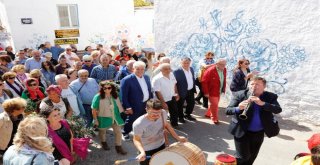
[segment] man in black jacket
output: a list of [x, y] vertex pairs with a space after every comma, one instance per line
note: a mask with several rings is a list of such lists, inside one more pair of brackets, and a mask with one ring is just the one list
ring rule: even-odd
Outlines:
[[[228, 131], [234, 136], [236, 151], [237, 165], [252, 165], [257, 156], [264, 139], [264, 133], [269, 137], [275, 136], [279, 133], [279, 129], [277, 121], [274, 118], [273, 114], [279, 114], [282, 110], [277, 100], [277, 95], [273, 93], [265, 91], [266, 85], [266, 80], [261, 77], [255, 77], [250, 84], [250, 90], [241, 91], [235, 94], [230, 103], [225, 114], [229, 115], [233, 115]], [[243, 117], [244, 114], [246, 119], [240, 119], [239, 115]]]

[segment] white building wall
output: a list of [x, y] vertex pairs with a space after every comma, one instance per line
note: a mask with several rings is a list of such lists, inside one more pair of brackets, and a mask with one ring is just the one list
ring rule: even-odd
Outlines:
[[244, 56], [251, 61], [251, 69], [259, 71], [261, 76], [267, 78], [268, 82], [268, 90], [278, 93], [280, 102], [283, 108], [282, 116], [292, 118], [298, 120], [310, 121], [314, 123], [320, 123], [320, 117], [319, 113], [320, 107], [320, 75], [319, 41], [320, 21], [319, 17], [320, 9], [320, 1], [316, 0], [312, 0], [303, 2], [298, 0], [255, 0], [251, 1], [241, 0], [234, 1], [230, 0], [165, 0], [155, 0], [155, 47], [157, 52], [164, 52], [177, 59], [182, 56], [190, 56], [193, 60], [193, 66], [197, 69], [199, 60], [202, 59], [207, 51], [211, 51], [215, 52], [217, 58], [225, 58], [229, 61], [227, 65], [229, 72], [229, 83], [232, 76], [231, 71], [234, 67], [238, 59]]
[[10, 26], [8, 21], [6, 9], [2, 1], [0, 1], [0, 27], [1, 25], [0, 33], [0, 50], [4, 50], [6, 46], [13, 45], [12, 39]]
[[[26, 47], [34, 47], [46, 41], [50, 41], [52, 43], [55, 38], [54, 34], [54, 30], [62, 29], [60, 26], [57, 5], [60, 4], [78, 4], [79, 26], [80, 34], [78, 48], [81, 49], [88, 45], [94, 45], [97, 43], [101, 43], [105, 45], [110, 45], [119, 42], [119, 39], [124, 38], [129, 38], [132, 34], [130, 27], [132, 23], [132, 19], [134, 15], [133, 1], [123, 0], [112, 1], [100, 0], [89, 1], [85, 0], [30, 0], [26, 1], [16, 0], [2, 0], [6, 7], [10, 25], [12, 28], [12, 34], [14, 39], [15, 47], [19, 49]], [[21, 18], [32, 18], [34, 24], [26, 25], [21, 24]]]

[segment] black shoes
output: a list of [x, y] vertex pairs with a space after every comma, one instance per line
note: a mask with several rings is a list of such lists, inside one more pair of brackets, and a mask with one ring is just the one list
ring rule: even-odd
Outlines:
[[117, 153], [122, 155], [126, 155], [128, 153], [121, 147], [123, 146], [115, 146], [116, 151]]
[[171, 125], [173, 128], [177, 128], [178, 127], [178, 123], [171, 123]]
[[181, 118], [177, 120], [181, 123], [185, 123], [185, 122], [184, 118]]
[[101, 142], [102, 148], [105, 150], [110, 150], [109, 146], [108, 146], [107, 142]]
[[196, 121], [196, 119], [190, 115], [186, 115], [183, 117], [190, 121]]

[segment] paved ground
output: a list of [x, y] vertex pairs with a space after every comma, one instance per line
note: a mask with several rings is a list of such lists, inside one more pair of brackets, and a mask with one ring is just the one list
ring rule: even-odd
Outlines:
[[[287, 165], [291, 163], [295, 155], [300, 152], [308, 152], [306, 140], [315, 132], [320, 132], [320, 128], [316, 126], [304, 123], [297, 123], [291, 120], [279, 119], [281, 130], [280, 135], [271, 139], [266, 137], [259, 154], [255, 162], [255, 165]], [[197, 106], [194, 113], [197, 120], [196, 122], [188, 122], [184, 124], [177, 130], [178, 134], [188, 137], [189, 141], [196, 145], [204, 151], [207, 159], [207, 164], [213, 164], [213, 163], [217, 154], [223, 153], [234, 154], [235, 147], [234, 149], [233, 137], [227, 133], [227, 129], [230, 118], [225, 116], [224, 112], [224, 108], [220, 108], [220, 115], [221, 125], [215, 125], [211, 124], [211, 121], [203, 117], [204, 109], [198, 106]], [[123, 146], [130, 153], [126, 156], [120, 156], [115, 153], [112, 131], [108, 131], [108, 143], [111, 149], [110, 151], [101, 150], [97, 137], [94, 142], [90, 147], [91, 151], [86, 161], [79, 161], [75, 164], [84, 165], [110, 165], [114, 164], [115, 160], [131, 158], [136, 156], [137, 152], [132, 142], [123, 142]], [[126, 164], [139, 164], [136, 162], [130, 162]]]

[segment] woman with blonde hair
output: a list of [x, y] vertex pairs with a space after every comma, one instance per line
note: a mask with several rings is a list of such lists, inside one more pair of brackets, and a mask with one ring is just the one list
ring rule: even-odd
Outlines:
[[4, 80], [5, 84], [5, 88], [10, 90], [14, 97], [19, 97], [21, 96], [23, 91], [24, 91], [24, 87], [16, 78], [16, 73], [14, 72], [7, 72], [2, 75], [2, 79]]
[[25, 82], [25, 81], [29, 76], [29, 74], [25, 72], [25, 68], [24, 65], [19, 65], [21, 64], [13, 66], [12, 71], [16, 73], [16, 78], [23, 86]]
[[100, 51], [94, 50], [96, 51], [92, 51], [91, 54], [93, 64], [99, 65], [100, 63], [99, 58], [100, 60], [100, 54], [101, 56]]
[[2, 104], [2, 106], [4, 110], [5, 111], [0, 114], [0, 152], [1, 155], [6, 151], [8, 146], [12, 145], [14, 135], [16, 134], [19, 123], [23, 120], [23, 115], [22, 115], [24, 111], [26, 106], [26, 102], [24, 99], [18, 98], [13, 98], [15, 99], [11, 99], [5, 100]]
[[35, 69], [31, 70], [30, 74], [30, 78], [34, 78], [38, 80], [39, 84], [39, 86], [43, 87], [45, 90], [49, 85], [49, 81], [45, 79], [43, 75], [40, 70], [41, 69]]
[[36, 116], [29, 116], [20, 123], [13, 141], [13, 146], [9, 147], [3, 158], [3, 164], [6, 165], [33, 164], [50, 165], [54, 165], [54, 158], [52, 154], [53, 150], [52, 143], [47, 136], [48, 130], [46, 122], [43, 118]]

